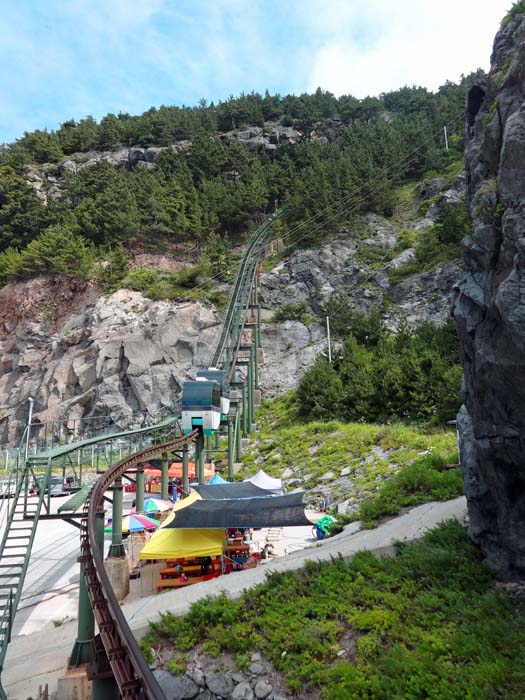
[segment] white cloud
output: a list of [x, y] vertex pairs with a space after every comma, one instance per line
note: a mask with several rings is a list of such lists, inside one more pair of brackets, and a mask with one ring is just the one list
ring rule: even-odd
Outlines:
[[379, 94], [406, 85], [422, 85], [434, 90], [447, 80], [457, 80], [462, 73], [466, 74], [480, 67], [488, 69], [493, 38], [501, 20], [510, 6], [510, 0], [493, 0], [489, 3], [480, 3], [476, 0], [443, 0], [439, 3], [426, 0], [398, 0], [392, 4], [379, 0], [354, 0], [347, 2], [340, 0], [327, 0], [326, 6], [316, 19], [316, 1], [310, 0], [306, 5], [306, 19], [317, 34], [319, 43], [314, 55], [308, 86], [310, 91], [320, 86], [338, 95], [347, 93], [360, 97]]

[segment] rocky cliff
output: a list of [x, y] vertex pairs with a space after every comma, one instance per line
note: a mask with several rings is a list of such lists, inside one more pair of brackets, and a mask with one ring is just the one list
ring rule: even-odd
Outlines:
[[[133, 414], [142, 412], [153, 415], [174, 409], [176, 395], [191, 368], [206, 365], [219, 333], [220, 315], [208, 305], [149, 300], [137, 292], [123, 290], [102, 297], [94, 284], [86, 281], [46, 277], [23, 283], [8, 284], [0, 293], [0, 445], [15, 442], [26, 422], [29, 396], [34, 399], [35, 418], [42, 421], [58, 420], [71, 426], [76, 419], [108, 415], [116, 425], [125, 425]], [[424, 321], [443, 322], [449, 314], [451, 287], [460, 274], [458, 262], [449, 262], [391, 285], [389, 272], [414, 258], [414, 249], [400, 246], [400, 232], [406, 228], [416, 231], [431, 227], [439, 214], [439, 201], [462, 203], [464, 179], [460, 178], [449, 188], [440, 178], [427, 182], [401, 224], [370, 214], [354, 228], [342, 231], [339, 237], [317, 248], [297, 251], [260, 276], [260, 297], [263, 307], [263, 345], [267, 354], [260, 368], [261, 389], [268, 399], [292, 388], [326, 345], [324, 318], [327, 303], [333, 295], [356, 311], [364, 312], [380, 307], [387, 324], [394, 330], [402, 319], [414, 326]], [[151, 254], [141, 265], [166, 267], [164, 256]], [[417, 213], [422, 199], [432, 196], [434, 202], [423, 217]], [[299, 318], [285, 315], [289, 305], [305, 309]], [[332, 306], [330, 313], [336, 315], [339, 308]], [[278, 311], [281, 321], [273, 317]]]
[[163, 410], [174, 410], [176, 396], [191, 367], [206, 362], [219, 328], [219, 317], [215, 311], [198, 303], [176, 304], [145, 299], [140, 293], [126, 290], [98, 298], [92, 285], [72, 280], [41, 278], [32, 282], [7, 285], [0, 294], [0, 443], [13, 443], [27, 419], [28, 397], [34, 398], [34, 418], [41, 421], [64, 420], [71, 425], [73, 420], [89, 416], [109, 415], [117, 425], [125, 424], [133, 413], [157, 414]]
[[456, 290], [454, 313], [461, 338], [464, 369], [464, 406], [459, 415], [461, 453], [470, 517], [470, 535], [481, 547], [490, 566], [504, 576], [525, 574], [525, 384], [522, 377], [525, 370], [525, 24], [525, 15], [514, 13], [507, 17], [495, 39], [490, 72], [486, 83], [472, 87], [468, 99], [466, 129], [466, 163], [468, 200], [474, 223], [473, 235], [464, 241], [466, 274]]

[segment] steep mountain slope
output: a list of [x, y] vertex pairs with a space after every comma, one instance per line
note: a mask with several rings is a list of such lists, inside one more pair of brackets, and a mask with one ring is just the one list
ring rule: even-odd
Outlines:
[[[107, 414], [119, 426], [135, 413], [174, 409], [173, 400], [189, 370], [206, 363], [219, 330], [220, 315], [210, 303], [147, 299], [139, 291], [123, 290], [99, 297], [100, 290], [94, 283], [63, 277], [46, 277], [31, 281], [8, 284], [0, 293], [0, 443], [12, 443], [25, 424], [29, 396], [35, 400], [35, 417], [42, 421], [59, 420], [72, 426], [75, 419]], [[462, 206], [462, 179], [438, 183], [437, 193], [430, 180], [422, 190], [425, 197], [431, 187], [434, 202], [422, 218], [420, 211], [422, 199], [417, 196], [415, 184], [410, 204], [392, 220], [371, 214], [344, 229], [337, 238], [317, 248], [294, 252], [273, 266], [271, 257], [265, 265], [271, 269], [261, 275], [261, 301], [264, 307], [263, 346], [267, 348], [266, 359], [261, 366], [261, 385], [266, 399], [293, 388], [326, 345], [325, 313], [337, 318], [344, 306], [363, 312], [378, 308], [392, 329], [404, 320], [413, 326], [424, 321], [443, 323], [449, 312], [449, 291], [459, 274], [459, 261], [446, 262], [393, 284], [388, 277], [393, 270], [401, 271], [415, 254], [418, 236], [433, 230], [443, 204]], [[148, 254], [147, 265], [165, 265], [162, 255]]]
[[[472, 76], [458, 85], [448, 83], [435, 94], [409, 87], [370, 101], [353, 102], [321, 92], [301, 96], [299, 103], [312, 109], [307, 120], [293, 99], [276, 97], [271, 111], [267, 97], [251, 96], [206, 109], [161, 111], [126, 119], [106, 118], [98, 125], [88, 121], [65, 124], [57, 133], [34, 132], [0, 151], [0, 282], [12, 281], [0, 293], [0, 444], [14, 441], [25, 421], [28, 397], [34, 397], [36, 419], [66, 421], [107, 413], [117, 425], [134, 411], [153, 413], [173, 406], [173, 397], [191, 366], [204, 363], [220, 321], [216, 306], [227, 292], [239, 248], [249, 235], [257, 217], [280, 201], [284, 211], [279, 234], [286, 250], [266, 260], [260, 286], [265, 316], [264, 339], [271, 351], [260, 373], [266, 397], [291, 389], [325, 345], [325, 314], [337, 318], [341, 307], [365, 313], [378, 308], [390, 329], [402, 323], [443, 322], [448, 312], [448, 291], [458, 274], [459, 241], [464, 233], [445, 223], [451, 211], [462, 211], [463, 190], [460, 125], [456, 115]], [[449, 151], [442, 146], [442, 120], [451, 120]], [[75, 152], [79, 144], [94, 150]]]

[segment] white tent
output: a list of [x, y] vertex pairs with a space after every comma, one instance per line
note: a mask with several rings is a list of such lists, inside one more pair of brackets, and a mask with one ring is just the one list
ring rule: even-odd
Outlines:
[[253, 476], [245, 480], [257, 486], [262, 489], [274, 494], [282, 494], [282, 483], [281, 479], [274, 478], [269, 476], [261, 469]]

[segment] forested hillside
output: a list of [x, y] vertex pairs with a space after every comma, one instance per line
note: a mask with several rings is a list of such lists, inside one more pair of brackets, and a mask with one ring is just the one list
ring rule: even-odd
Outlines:
[[[396, 203], [396, 186], [432, 171], [441, 172], [462, 153], [463, 110], [466, 91], [478, 74], [467, 77], [458, 84], [448, 83], [432, 94], [423, 88], [405, 88], [374, 98], [336, 97], [319, 89], [314, 95], [289, 96], [248, 94], [209, 106], [203, 100], [198, 107], [156, 107], [139, 116], [109, 114], [98, 123], [91, 118], [65, 121], [56, 132], [34, 131], [0, 150], [0, 283], [45, 273], [93, 276], [97, 260], [111, 260], [96, 273], [104, 284], [116, 286], [126, 272], [126, 248], [137, 238], [161, 246], [162, 242], [185, 242], [195, 250], [205, 273], [208, 264], [224, 268], [225, 250], [253, 226], [256, 216], [284, 207], [282, 233], [284, 237], [313, 216], [339, 203], [329, 214], [303, 232], [301, 246], [321, 239], [364, 210], [390, 214]], [[185, 141], [185, 149], [164, 148], [154, 163], [118, 168], [103, 160], [72, 173], [63, 163], [73, 153], [150, 146], [165, 147]], [[300, 134], [300, 143], [269, 148], [246, 147], [226, 132], [251, 124], [267, 130], [276, 124], [292, 127]], [[44, 180], [44, 190], [54, 188], [53, 196], [43, 197], [30, 182], [36, 170]], [[449, 150], [444, 149], [443, 125], [448, 124]], [[176, 281], [187, 288], [196, 275]]]

